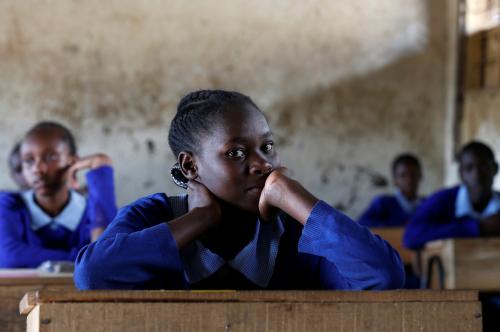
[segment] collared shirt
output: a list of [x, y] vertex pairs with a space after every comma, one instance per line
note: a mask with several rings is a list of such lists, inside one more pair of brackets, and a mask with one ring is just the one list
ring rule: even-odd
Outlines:
[[181, 250], [181, 257], [184, 267], [184, 273], [187, 280], [192, 284], [207, 278], [216, 272], [226, 264], [235, 270], [240, 272], [249, 280], [258, 286], [265, 287], [268, 285], [273, 274], [281, 236], [283, 235], [284, 229], [280, 216], [274, 222], [266, 223], [257, 220], [255, 232], [251, 241], [232, 259], [227, 261], [207, 248], [198, 240], [193, 242]]
[[396, 190], [395, 193], [395, 197], [397, 201], [401, 207], [406, 213], [411, 214], [415, 211], [418, 206], [422, 201], [421, 197], [416, 199], [417, 200], [412, 201], [408, 200], [401, 192], [400, 190]]
[[24, 201], [29, 211], [31, 218], [31, 228], [35, 231], [49, 225], [54, 227], [58, 226], [62, 226], [71, 231], [75, 231], [79, 224], [85, 211], [87, 203], [85, 198], [80, 194], [74, 191], [70, 191], [70, 198], [68, 203], [64, 208], [57, 216], [53, 217], [50, 216], [42, 210], [40, 206], [35, 201], [34, 193], [31, 189], [30, 191], [26, 191], [21, 194]]
[[466, 186], [462, 185], [459, 189], [455, 203], [455, 216], [458, 218], [468, 216], [479, 220], [487, 217], [497, 213], [500, 211], [500, 195], [493, 191], [493, 195], [485, 209], [481, 212], [477, 212], [473, 207], [471, 203], [468, 191]]

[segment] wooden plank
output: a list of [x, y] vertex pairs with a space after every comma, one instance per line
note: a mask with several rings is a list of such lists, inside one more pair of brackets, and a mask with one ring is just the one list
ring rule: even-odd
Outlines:
[[404, 231], [404, 227], [373, 227], [369, 229], [375, 234], [380, 236], [388, 242], [399, 253], [404, 264], [409, 265], [414, 263], [416, 253], [415, 252], [404, 247], [402, 242]]
[[61, 290], [74, 289], [72, 274], [63, 274], [45, 273], [35, 269], [0, 269], [0, 331], [17, 332], [26, 331], [26, 319], [19, 315], [19, 302], [25, 293], [42, 289], [48, 286], [55, 290]]
[[173, 303], [50, 303], [38, 305], [28, 316], [28, 332], [42, 331], [46, 332], [59, 331], [71, 332], [106, 331], [235, 331], [417, 331], [482, 331], [480, 302], [473, 302], [418, 302], [366, 303], [362, 302], [346, 303], [339, 302], [325, 303], [274, 302], [204, 303], [197, 302]]
[[42, 290], [26, 293], [20, 303], [20, 312], [25, 315], [38, 304], [56, 302], [72, 303], [83, 302], [139, 302], [143, 303], [156, 302], [288, 302], [323, 302], [392, 302], [396, 301], [405, 302], [428, 302], [443, 301], [452, 302], [475, 301], [479, 298], [476, 291], [432, 291], [410, 290], [384, 291], [85, 291], [67, 290], [63, 291], [47, 288]]
[[484, 65], [484, 32], [479, 32], [474, 34], [467, 37], [465, 43], [466, 43], [465, 68], [465, 83], [466, 89], [477, 89], [482, 87], [484, 83], [483, 67]]
[[[477, 238], [475, 239], [451, 239], [435, 241], [428, 243], [422, 253], [422, 258], [424, 269], [424, 275], [430, 275], [429, 284], [438, 289], [476, 289], [484, 291], [500, 291], [500, 238]], [[434, 273], [433, 269], [438, 269], [443, 268], [442, 282], [436, 282], [435, 278], [440, 278], [439, 273]]]
[[[18, 332], [22, 332], [26, 331], [26, 322], [25, 318], [19, 315], [19, 302], [20, 300], [26, 292], [33, 292], [39, 289], [42, 289], [46, 286], [42, 284], [32, 284], [28, 285], [13, 285], [5, 286], [7, 285], [0, 286], [0, 331]], [[66, 290], [72, 287], [67, 285], [56, 285], [52, 284], [51, 289]]]

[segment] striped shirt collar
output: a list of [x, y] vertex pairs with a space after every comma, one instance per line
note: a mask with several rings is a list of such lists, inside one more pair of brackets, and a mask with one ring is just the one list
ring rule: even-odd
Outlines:
[[273, 274], [281, 236], [284, 232], [284, 227], [280, 216], [275, 222], [268, 223], [264, 223], [258, 220], [253, 238], [233, 259], [226, 261], [223, 258], [212, 252], [207, 248], [198, 240], [191, 243], [182, 249], [180, 253], [184, 266], [185, 272], [185, 276], [189, 283], [195, 283], [207, 278], [219, 270], [226, 263], [235, 270], [243, 274], [248, 280], [261, 287], [265, 288], [269, 283]]
[[31, 228], [35, 231], [52, 223], [62, 226], [74, 232], [80, 223], [86, 207], [86, 199], [80, 194], [74, 191], [70, 191], [70, 199], [68, 203], [60, 213], [56, 216], [52, 217], [45, 213], [35, 201], [34, 192], [30, 190], [21, 193], [23, 200], [29, 211], [31, 218]]
[[492, 197], [486, 207], [481, 213], [474, 210], [470, 200], [467, 188], [465, 185], [460, 185], [455, 203], [455, 216], [458, 218], [462, 217], [467, 216], [471, 217], [475, 219], [482, 219], [497, 213], [500, 211], [500, 195], [494, 191]]

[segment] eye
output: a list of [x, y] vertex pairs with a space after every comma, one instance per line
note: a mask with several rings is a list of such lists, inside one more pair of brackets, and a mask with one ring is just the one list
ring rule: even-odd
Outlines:
[[231, 158], [244, 158], [245, 156], [245, 151], [242, 149], [234, 149], [227, 152], [226, 155], [227, 156]]
[[23, 159], [22, 162], [23, 167], [31, 167], [34, 163], [34, 159], [32, 158], [26, 158], [28, 159]]
[[262, 147], [262, 151], [267, 153], [271, 152], [274, 148], [274, 144], [273, 142], [269, 142], [265, 144]]
[[57, 154], [47, 154], [44, 158], [45, 162], [55, 162], [59, 160], [59, 155]]

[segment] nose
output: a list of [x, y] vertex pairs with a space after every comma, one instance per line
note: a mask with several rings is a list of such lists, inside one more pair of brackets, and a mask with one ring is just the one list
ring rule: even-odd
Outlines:
[[36, 159], [32, 167], [32, 171], [36, 174], [45, 173], [47, 168], [46, 165], [46, 163], [41, 159]]
[[272, 171], [273, 167], [272, 163], [264, 157], [258, 153], [256, 153], [252, 156], [250, 164], [250, 174], [255, 175], [261, 175], [269, 173]]

